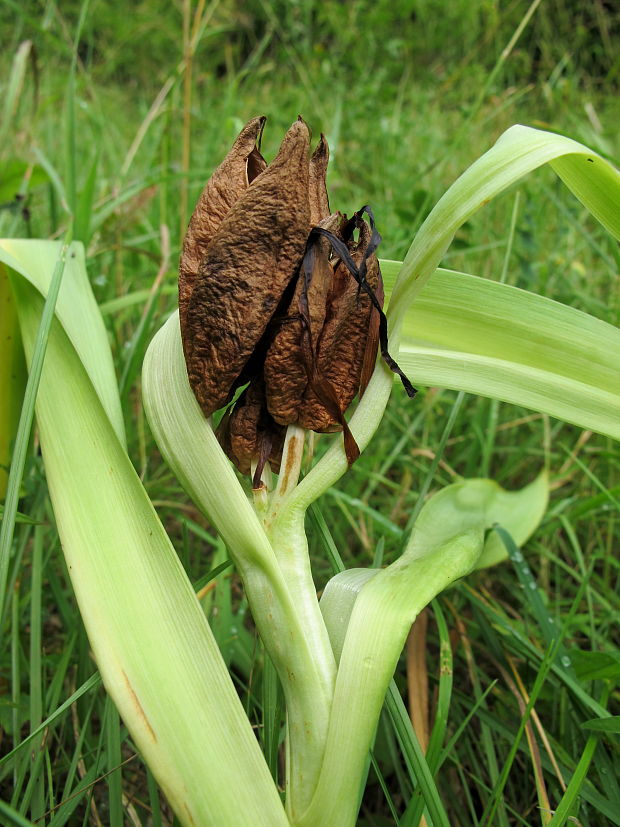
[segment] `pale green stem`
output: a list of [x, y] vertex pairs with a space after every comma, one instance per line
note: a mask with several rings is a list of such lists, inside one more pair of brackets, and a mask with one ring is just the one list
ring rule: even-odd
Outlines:
[[[321, 670], [327, 695], [327, 705], [330, 709], [336, 675], [336, 666], [327, 632], [319, 606], [309, 560], [307, 540], [302, 519], [279, 520], [278, 516], [281, 504], [296, 487], [301, 467], [305, 437], [304, 429], [291, 425], [287, 430], [278, 482], [272, 497], [270, 514], [265, 527], [275, 553], [280, 571], [295, 602], [297, 617]], [[308, 717], [308, 708], [296, 702], [300, 691], [304, 688], [297, 684], [287, 701], [287, 809], [292, 821], [309, 806], [320, 769], [330, 718], [310, 707], [312, 715]], [[308, 738], [315, 747], [310, 754], [307, 748]], [[299, 749], [303, 744], [303, 754]]]
[[329, 723], [336, 670], [335, 662], [317, 599], [308, 561], [306, 540], [302, 525], [301, 535], [280, 528], [276, 536], [269, 536], [277, 550], [278, 565], [246, 564], [242, 556], [234, 556], [258, 631], [279, 675], [285, 697], [287, 713], [287, 785], [286, 808], [291, 819], [304, 811], [310, 803], [319, 775]]
[[290, 425], [287, 429], [282, 455], [282, 461], [277, 483], [272, 499], [269, 523], [273, 520], [277, 514], [282, 501], [297, 485], [301, 468], [306, 431], [298, 426]]
[[[330, 672], [330, 694], [333, 690], [336, 669], [326, 628], [319, 608], [311, 572], [304, 523], [307, 506], [339, 479], [349, 466], [339, 438], [307, 476], [281, 500], [279, 510], [267, 531], [277, 556], [280, 568], [290, 590], [295, 596], [296, 611], [318, 658], [323, 660], [324, 675]], [[379, 424], [388, 400], [393, 381], [393, 374], [380, 363], [375, 371], [364, 396], [349, 425], [361, 450], [366, 446]], [[317, 766], [313, 764], [302, 763], [301, 756], [297, 754], [294, 738], [300, 734], [295, 730], [301, 722], [289, 709], [290, 765], [291, 785], [299, 783], [304, 795], [291, 795], [292, 804], [288, 815], [295, 821], [309, 804], [306, 794], [314, 788]], [[312, 724], [323, 744], [327, 733], [323, 728], [323, 720], [313, 713]], [[293, 785], [291, 793], [296, 792]], [[302, 781], [301, 772], [306, 780]]]

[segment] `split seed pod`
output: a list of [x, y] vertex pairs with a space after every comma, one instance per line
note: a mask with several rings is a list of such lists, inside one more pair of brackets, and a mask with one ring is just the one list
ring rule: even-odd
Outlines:
[[221, 421], [217, 434], [225, 451], [241, 471], [248, 474], [251, 464], [256, 463], [255, 484], [267, 460], [278, 471], [286, 427], [290, 424], [321, 432], [344, 430], [347, 456], [350, 463], [360, 454], [343, 415], [356, 395], [363, 392], [374, 366], [379, 342], [384, 359], [401, 377], [410, 395], [415, 392], [388, 354], [381, 277], [375, 251], [380, 240], [371, 211], [366, 207], [349, 219], [339, 213], [331, 214], [325, 182], [329, 151], [323, 136], [310, 158], [310, 130], [299, 118], [286, 134], [276, 158], [268, 167], [258, 149], [265, 119], [256, 118], [249, 121], [203, 191], [189, 225], [180, 259], [179, 300], [181, 332], [190, 385], [206, 417], [231, 403], [238, 389], [247, 386]]

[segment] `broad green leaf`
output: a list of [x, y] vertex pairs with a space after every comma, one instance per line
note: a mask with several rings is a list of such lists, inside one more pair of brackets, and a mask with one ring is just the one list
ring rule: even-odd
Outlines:
[[[416, 235], [396, 279], [387, 311], [392, 351], [400, 351], [402, 325], [414, 302], [438, 266], [459, 227], [480, 208], [521, 178], [548, 162], [576, 196], [615, 237], [620, 237], [620, 173], [607, 161], [581, 144], [563, 136], [517, 125], [506, 131], [492, 148], [471, 165], [449, 189], [435, 206]], [[587, 382], [580, 385], [564, 376], [548, 385], [550, 377], [546, 372], [535, 374], [533, 369], [507, 360], [492, 362], [475, 353], [463, 354], [459, 347], [439, 348], [433, 344], [415, 342], [415, 351], [408, 356], [408, 340], [406, 331], [399, 363], [416, 383], [448, 386], [515, 401], [606, 433], [618, 434], [617, 393], [602, 387], [593, 391]], [[364, 396], [351, 419], [350, 428], [361, 449], [366, 446], [379, 425], [393, 384], [393, 377], [383, 363], [379, 361]], [[306, 508], [347, 470], [346, 457], [340, 440], [335, 442], [293, 493], [288, 504], [291, 511]], [[508, 313], [503, 322], [510, 325], [515, 317]], [[585, 404], [585, 415], [578, 413]], [[508, 376], [504, 381], [500, 380], [503, 372]]]
[[[86, 275], [84, 248], [80, 243], [73, 243], [66, 260], [62, 283], [56, 306], [56, 315], [77, 352], [119, 438], [124, 441], [124, 426], [113, 361], [108, 343], [107, 333]], [[5, 239], [0, 241], [0, 262], [8, 268], [26, 279], [45, 297], [47, 293], [54, 264], [58, 258], [61, 247], [60, 242], [39, 240]]]
[[320, 603], [321, 609], [326, 620], [331, 643], [335, 655], [338, 661], [342, 653], [348, 625], [353, 608], [362, 587], [381, 570], [376, 568], [353, 568], [340, 572], [330, 579], [323, 592]]
[[[620, 438], [620, 329], [568, 306], [511, 286], [461, 273], [438, 269], [423, 288], [404, 318], [399, 362], [414, 383], [447, 387], [496, 398], [546, 413], [577, 425]], [[400, 266], [398, 262], [381, 262], [387, 288], [393, 284]]]
[[517, 125], [507, 130], [490, 149], [469, 167], [446, 192], [433, 209], [418, 232], [406, 256], [393, 291], [388, 312], [392, 325], [398, 328], [409, 306], [437, 267], [459, 227], [480, 208], [523, 176], [546, 163], [550, 164], [559, 176], [575, 195], [616, 238], [620, 238], [620, 173], [607, 161], [580, 143], [563, 136], [523, 126]]
[[478, 567], [489, 565], [507, 555], [494, 532], [485, 539], [485, 531], [496, 523], [502, 524], [520, 544], [529, 537], [541, 520], [547, 503], [547, 476], [543, 474], [533, 483], [517, 492], [506, 492], [491, 480], [469, 480], [449, 486], [433, 496], [421, 510], [403, 555], [384, 570], [350, 570], [337, 574], [326, 586], [321, 603], [330, 635], [340, 659], [325, 756], [313, 803], [301, 823], [308, 826], [323, 823], [348, 825], [353, 823], [366, 752], [369, 748], [383, 700], [410, 627], [418, 613], [439, 593], [453, 582]]
[[[447, 486], [433, 496], [422, 509], [415, 523], [408, 545], [406, 553], [412, 557], [423, 556], [429, 546], [439, 546], [457, 533], [473, 528], [481, 523], [488, 532], [496, 523], [509, 533], [517, 546], [523, 545], [541, 522], [548, 504], [548, 475], [543, 472], [532, 483], [517, 491], [506, 491], [493, 480], [483, 479], [470, 479]], [[476, 563], [476, 568], [487, 567], [507, 559], [508, 554], [502, 541], [496, 532], [490, 532], [485, 540], [482, 554]]]
[[[289, 738], [287, 808], [297, 811], [306, 807], [314, 778], [318, 775], [328, 721], [335, 674], [335, 662], [316, 597], [316, 591], [311, 575], [303, 526], [295, 523], [268, 535], [243, 491], [230, 462], [219, 445], [210, 421], [204, 417], [189, 384], [180, 336], [178, 312], [170, 317], [151, 342], [144, 362], [142, 388], [147, 417], [162, 454], [198, 507], [206, 513], [218, 529], [241, 576], [257, 627], [280, 677], [286, 700]], [[301, 565], [286, 567], [291, 559], [301, 559]]]
[[[253, 732], [226, 669], [203, 612], [175, 552], [135, 472], [79, 355], [85, 352], [90, 362], [109, 359], [109, 351], [102, 354], [78, 341], [79, 351], [56, 320], [49, 337], [36, 411], [45, 466], [55, 516], [74, 590], [103, 681], [139, 748], [183, 824], [287, 824], [286, 816]], [[23, 340], [30, 359], [43, 302], [32, 277], [14, 280]], [[96, 321], [92, 314], [71, 331], [79, 339]], [[34, 242], [33, 260], [40, 264], [39, 278], [46, 266], [38, 256], [41, 247]], [[75, 279], [85, 278], [85, 270], [76, 267]], [[28, 245], [22, 241], [24, 258], [28, 256]]]
[[347, 621], [339, 610], [337, 594], [329, 595], [332, 590], [340, 593], [340, 582], [344, 585], [345, 599], [349, 606], [356, 586], [360, 590], [353, 603], [340, 660], [325, 753], [318, 786], [311, 806], [299, 823], [305, 827], [326, 824], [336, 827], [354, 824], [359, 802], [360, 785], [363, 778], [367, 753], [371, 745], [384, 697], [412, 622], [420, 611], [443, 589], [472, 570], [483, 548], [482, 520], [479, 527], [453, 536], [448, 542], [438, 547], [429, 547], [426, 556], [410, 559], [406, 554], [386, 569], [370, 571], [372, 576], [360, 573], [358, 579], [350, 572], [343, 572], [330, 580], [322, 600], [328, 627], [334, 636], [339, 634], [333, 626]]
[[151, 341], [144, 360], [142, 380], [145, 409], [152, 432], [164, 457], [187, 492], [214, 524], [233, 555], [237, 565], [243, 572], [251, 562], [269, 570], [275, 564], [275, 555], [258, 518], [238, 480], [232, 465], [224, 453], [214, 433], [211, 422], [204, 417], [189, 384], [181, 343], [178, 315], [175, 311]]

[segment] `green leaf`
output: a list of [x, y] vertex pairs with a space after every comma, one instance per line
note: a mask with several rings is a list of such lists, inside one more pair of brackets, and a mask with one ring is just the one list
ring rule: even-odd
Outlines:
[[507, 130], [498, 140], [495, 145], [470, 166], [448, 190], [435, 206], [417, 234], [406, 256], [391, 298], [388, 314], [393, 328], [398, 329], [409, 307], [440, 262], [459, 227], [480, 208], [523, 176], [546, 163], [550, 165], [576, 196], [616, 238], [620, 238], [620, 173], [607, 161], [583, 145], [563, 136], [517, 125]]
[[483, 549], [483, 529], [481, 520], [476, 528], [458, 533], [440, 546], [428, 546], [425, 554], [413, 556], [407, 551], [395, 563], [383, 570], [350, 570], [337, 575], [328, 582], [321, 604], [330, 634], [335, 637], [339, 625], [345, 627], [344, 642], [340, 659], [326, 748], [318, 786], [310, 808], [299, 823], [305, 827], [318, 824], [347, 825], [354, 823], [359, 801], [359, 791], [365, 768], [365, 759], [371, 745], [383, 701], [406, 637], [417, 614], [443, 589], [472, 570]]
[[[423, 224], [412, 243], [395, 282], [387, 311], [392, 351], [399, 351], [402, 325], [414, 302], [438, 266], [458, 229], [481, 207], [529, 172], [546, 163], [550, 164], [578, 198], [616, 237], [620, 237], [620, 173], [607, 161], [581, 144], [563, 136], [517, 125], [506, 131], [492, 148], [471, 165], [440, 199]], [[459, 346], [438, 348], [434, 343], [415, 342], [409, 357], [410, 346], [406, 336], [398, 361], [416, 383], [452, 387], [515, 401], [606, 433], [618, 434], [618, 394], [586, 383], [579, 384], [562, 376], [548, 389], [549, 372], [536, 373], [532, 367], [525, 367], [508, 359], [491, 361], [475, 353], [463, 353]], [[350, 429], [362, 451], [378, 427], [393, 384], [393, 376], [380, 360], [364, 395], [350, 421]], [[288, 504], [289, 510], [304, 509], [346, 472], [348, 466], [341, 441], [335, 442], [291, 495]], [[502, 320], [511, 325], [516, 315], [509, 313]], [[617, 353], [615, 339], [605, 345]], [[576, 393], [575, 403], [571, 404], [571, 395]]]
[[[29, 516], [18, 511], [15, 515], [15, 523], [21, 523], [31, 525], [38, 525], [42, 523]], [[4, 519], [4, 506], [0, 503], [0, 520]]]
[[522, 544], [540, 523], [546, 507], [548, 487], [545, 473], [518, 492], [506, 492], [492, 480], [469, 480], [449, 486], [433, 496], [421, 510], [403, 555], [384, 570], [354, 569], [339, 573], [328, 582], [321, 600], [321, 606], [336, 654], [340, 659], [325, 756], [317, 789], [311, 806], [301, 823], [309, 825], [321, 823], [348, 824], [354, 818], [365, 755], [370, 746], [383, 700], [410, 627], [418, 613], [439, 593], [453, 582], [478, 567], [490, 565], [508, 555], [494, 532], [485, 537], [485, 531], [497, 522], [502, 525]]
[[478, 566], [491, 564], [507, 555], [493, 534], [484, 541], [484, 529], [501, 522], [522, 542], [531, 534], [543, 515], [547, 500], [546, 476], [542, 476], [520, 492], [508, 493], [490, 480], [470, 480], [450, 486], [432, 497], [421, 511], [404, 553], [398, 561], [382, 571], [353, 570], [337, 575], [327, 585], [321, 603], [330, 634], [337, 650], [342, 650], [325, 757], [315, 801], [324, 805], [335, 793], [335, 778], [353, 796], [360, 771], [359, 755], [364, 755], [363, 744], [369, 747], [380, 707], [408, 631], [419, 611], [449, 584]]
[[[415, 384], [447, 387], [499, 399], [543, 412], [580, 426], [620, 439], [620, 329], [575, 309], [511, 286], [465, 274], [440, 269], [435, 272], [404, 317], [399, 363]], [[400, 265], [395, 262], [381, 262], [387, 288], [394, 283]]]
[[[80, 339], [101, 324], [94, 301], [84, 301], [89, 289], [85, 271], [76, 255], [73, 276], [77, 286], [75, 300], [93, 311], [79, 323], [72, 313], [64, 314], [76, 346], [56, 319], [51, 327], [36, 410], [45, 467], [56, 520], [74, 590], [103, 681], [138, 746], [183, 824], [287, 824], [283, 809], [255, 737], [221, 657], [204, 614], [174, 550], [134, 470], [104, 406], [102, 396], [110, 405], [113, 395], [97, 362], [108, 363], [107, 341], [103, 353]], [[32, 283], [50, 274], [56, 255], [46, 261], [41, 243], [20, 242], [24, 259], [32, 254], [37, 272], [14, 282], [23, 340], [30, 359], [41, 312], [42, 297]], [[100, 384], [97, 391], [81, 358], [82, 352]], [[20, 261], [18, 270], [29, 272], [24, 260]], [[46, 249], [57, 253], [57, 244]]]
[[0, 208], [13, 204], [17, 205], [16, 196], [22, 192], [25, 176], [29, 171], [28, 184], [28, 190], [33, 189], [50, 180], [41, 166], [29, 164], [16, 158], [3, 162], [0, 177]]
[[[543, 472], [529, 485], [516, 492], [505, 491], [494, 480], [472, 479], [447, 486], [432, 497], [420, 512], [408, 544], [408, 555], [422, 555], [429, 546], [439, 546], [457, 533], [468, 530], [480, 524], [487, 530], [498, 524], [509, 533], [517, 546], [523, 545], [540, 523], [548, 505], [548, 475]], [[475, 568], [487, 567], [507, 559], [508, 553], [503, 542], [496, 532], [490, 532], [485, 540], [483, 550]]]
[[[87, 278], [83, 246], [79, 242], [71, 245], [66, 261], [62, 284], [56, 306], [56, 315], [75, 349], [119, 438], [124, 442], [124, 426], [113, 361], [108, 343], [108, 336]], [[0, 262], [32, 284], [39, 293], [46, 296], [51, 276], [50, 262], [57, 261], [61, 247], [59, 242], [39, 240], [5, 239], [0, 241]]]
[[[142, 384], [145, 409], [153, 434], [164, 457], [198, 507], [209, 516], [226, 544], [243, 582], [258, 630], [281, 680], [286, 700], [289, 740], [287, 808], [302, 811], [307, 805], [305, 798], [312, 792], [314, 777], [318, 774], [329, 717], [335, 670], [335, 662], [318, 604], [309, 566], [303, 523], [290, 523], [277, 532], [273, 527], [268, 535], [241, 486], [230, 462], [219, 445], [210, 421], [205, 418], [190, 387], [182, 348], [178, 316], [175, 312], [152, 339], [144, 362]], [[301, 565], [292, 564], [293, 559], [301, 559]], [[299, 804], [297, 790], [303, 798]]]
[[0, 394], [3, 401], [0, 405], [0, 500], [5, 498], [8, 478], [7, 471], [10, 461], [13, 442], [16, 436], [22, 400], [25, 390], [27, 377], [16, 310], [7, 272], [0, 263]]
[[77, 200], [74, 222], [74, 238], [79, 241], [83, 242], [87, 246], [91, 235], [91, 224], [97, 179], [100, 151], [98, 147], [96, 151], [88, 172], [87, 176]]
[[573, 649], [568, 652], [572, 665], [579, 680], [586, 681], [605, 679], [616, 680], [620, 679], [620, 656], [614, 653], [596, 652], [590, 652], [579, 649]]
[[13, 60], [7, 84], [3, 90], [3, 101], [2, 114], [0, 122], [0, 153], [4, 146], [18, 108], [22, 93], [28, 60], [32, 59], [34, 65], [36, 58], [31, 57], [33, 44], [31, 40], [24, 40], [17, 49]]
[[620, 716], [609, 716], [611, 717], [591, 719], [582, 723], [581, 726], [583, 729], [597, 732], [601, 732], [609, 734], [620, 734]]

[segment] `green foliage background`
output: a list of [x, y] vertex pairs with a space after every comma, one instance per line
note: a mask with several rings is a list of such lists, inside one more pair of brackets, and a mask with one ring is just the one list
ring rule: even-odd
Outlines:
[[[109, 330], [124, 402], [130, 453], [194, 581], [225, 560], [225, 551], [160, 460], [145, 423], [139, 392], [139, 369], [147, 342], [175, 303], [176, 260], [190, 207], [243, 122], [256, 113], [269, 115], [263, 153], [272, 158], [284, 130], [300, 112], [317, 134], [324, 130], [333, 150], [329, 181], [332, 208], [348, 211], [371, 202], [384, 238], [381, 256], [400, 259], [429, 209], [453, 179], [515, 121], [568, 134], [613, 160], [619, 156], [620, 8], [600, 0], [542, 2], [514, 41], [529, 8], [525, 2], [410, 0], [338, 3], [257, 0], [211, 3], [29, 1], [0, 3], [2, 111], [0, 154], [0, 236], [62, 237], [73, 211], [77, 235], [87, 246], [89, 272]], [[404, 530], [421, 497], [459, 478], [488, 475], [515, 489], [548, 464], [554, 492], [548, 517], [525, 551], [547, 614], [560, 626], [584, 694], [598, 700], [610, 692], [609, 709], [617, 715], [620, 452], [613, 442], [518, 408], [428, 388], [412, 404], [396, 389], [381, 431], [338, 489], [325, 496], [310, 526], [318, 586], [329, 578], [326, 525], [348, 566], [392, 560], [401, 548]], [[531, 690], [543, 661], [545, 641], [529, 591], [518, 586], [517, 572], [507, 564], [471, 578], [437, 602], [450, 631], [430, 620], [427, 647], [432, 710], [435, 706], [440, 644], [454, 647], [454, 691], [448, 717], [451, 750], [436, 780], [453, 824], [535, 824], [549, 820], [539, 808], [531, 752], [525, 741], [514, 759], [509, 754], [521, 711], [512, 680]], [[616, 325], [620, 322], [619, 257], [617, 247], [549, 172], [541, 172], [478, 214], [461, 230], [443, 265], [518, 285], [578, 307]], [[43, 526], [20, 523], [11, 577], [14, 599], [2, 626], [5, 645], [0, 661], [4, 755], [95, 671], [57, 545], [35, 436], [19, 509]], [[26, 749], [16, 766], [2, 768], [1, 798], [38, 823], [170, 823], [172, 817], [100, 689], [95, 684], [57, 721], [34, 759]], [[572, 814], [584, 825], [620, 824], [618, 736], [604, 735], [580, 777], [588, 705], [550, 672], [535, 706], [566, 783], [575, 772], [583, 794]], [[257, 720], [264, 700], [258, 647], [237, 580], [227, 568], [203, 601], [251, 716]], [[411, 792], [389, 725], [380, 728], [361, 824], [387, 824], [404, 811]], [[192, 56], [191, 99], [183, 85], [183, 19], [203, 7], [209, 17]], [[543, 777], [552, 809], [563, 788], [541, 744]], [[510, 773], [494, 817], [490, 809], [502, 770], [510, 760]], [[32, 41], [20, 76], [13, 61], [23, 41]], [[397, 682], [405, 689], [405, 661]]]

